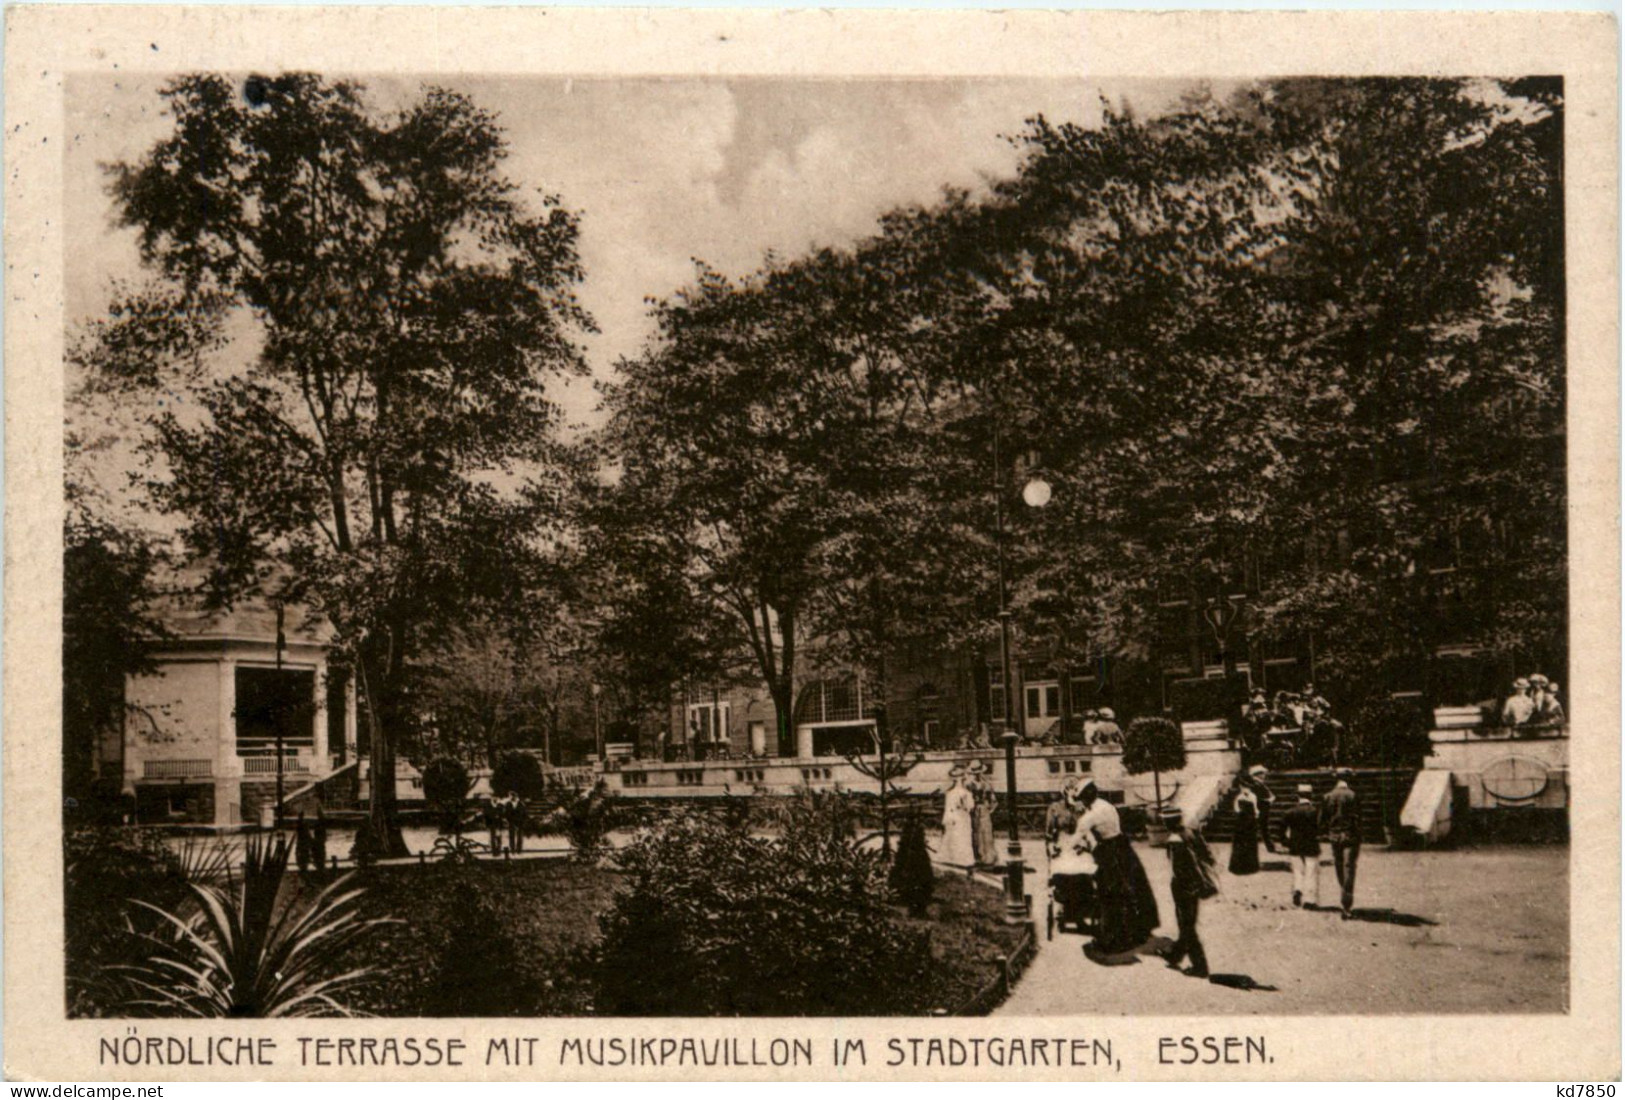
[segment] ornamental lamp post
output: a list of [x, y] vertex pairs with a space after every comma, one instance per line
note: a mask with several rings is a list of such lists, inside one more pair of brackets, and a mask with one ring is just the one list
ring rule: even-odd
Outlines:
[[[1011, 611], [1008, 601], [1004, 549], [1005, 534], [1002, 484], [997, 497], [997, 568], [1000, 632], [1000, 658], [1004, 684], [1002, 741], [1005, 757], [1008, 834], [1006, 871], [1006, 923], [1024, 923], [1029, 916], [1024, 880], [1026, 869], [1020, 843], [1017, 807], [1016, 748], [1020, 738], [1015, 726], [1013, 696], [1014, 688], [1011, 637]], [[1021, 491], [1022, 500], [1030, 507], [1041, 508], [1047, 505], [1052, 495], [1051, 485], [1041, 477], [1031, 477]], [[995, 460], [997, 464], [997, 433], [995, 433]]]

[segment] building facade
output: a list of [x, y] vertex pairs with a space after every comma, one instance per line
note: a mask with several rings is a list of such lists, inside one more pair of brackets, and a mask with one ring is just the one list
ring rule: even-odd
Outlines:
[[330, 663], [326, 629], [308, 621], [303, 609], [286, 608], [279, 632], [277, 612], [265, 607], [244, 607], [211, 615], [178, 609], [165, 617], [173, 636], [155, 648], [153, 673], [127, 678], [122, 742], [99, 746], [98, 773], [104, 782], [117, 775], [124, 795], [132, 797], [136, 822], [224, 827], [261, 823], [274, 809], [279, 779], [285, 799], [356, 759], [356, 695], [346, 668]]

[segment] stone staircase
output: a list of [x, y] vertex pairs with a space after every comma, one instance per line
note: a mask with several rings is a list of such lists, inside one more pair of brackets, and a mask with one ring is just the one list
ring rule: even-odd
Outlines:
[[[1367, 844], [1385, 844], [1389, 830], [1397, 830], [1401, 812], [1417, 773], [1415, 769], [1356, 769], [1350, 785], [1360, 797], [1363, 842]], [[1301, 783], [1311, 783], [1317, 803], [1336, 783], [1335, 777], [1329, 770], [1275, 771], [1268, 776], [1267, 784], [1275, 799], [1271, 813], [1271, 829], [1279, 843], [1281, 817], [1297, 800], [1296, 788]], [[1233, 834], [1234, 813], [1226, 800], [1208, 821], [1203, 833], [1208, 840], [1228, 841]]]
[[327, 814], [360, 814], [364, 812], [359, 795], [359, 769], [357, 761], [351, 761], [325, 777], [307, 784], [286, 794], [283, 800], [283, 815], [295, 815], [301, 812], [314, 814], [319, 807]]

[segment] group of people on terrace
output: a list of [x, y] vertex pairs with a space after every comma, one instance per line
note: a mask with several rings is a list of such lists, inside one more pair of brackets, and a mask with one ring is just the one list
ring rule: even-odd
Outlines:
[[1535, 673], [1528, 677], [1519, 677], [1512, 683], [1512, 691], [1501, 709], [1501, 725], [1508, 727], [1549, 725], [1559, 725], [1567, 719], [1559, 695], [1559, 685], [1540, 673]]
[[1330, 703], [1315, 691], [1314, 684], [1307, 684], [1302, 691], [1278, 691], [1272, 704], [1263, 688], [1253, 688], [1248, 704], [1243, 708], [1238, 730], [1245, 759], [1250, 763], [1266, 756], [1272, 748], [1278, 749], [1288, 742], [1292, 745], [1291, 759], [1298, 764], [1325, 764], [1336, 760], [1344, 727], [1333, 715]]

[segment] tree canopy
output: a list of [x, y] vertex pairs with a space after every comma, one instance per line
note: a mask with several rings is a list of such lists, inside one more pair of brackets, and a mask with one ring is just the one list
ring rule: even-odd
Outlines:
[[[152, 419], [150, 494], [181, 521], [185, 546], [210, 568], [210, 599], [226, 604], [249, 595], [303, 600], [333, 623], [357, 663], [372, 736], [372, 766], [389, 775], [411, 659], [472, 608], [502, 604], [540, 580], [556, 500], [538, 487], [537, 475], [558, 460], [551, 381], [585, 369], [574, 338], [593, 325], [572, 291], [583, 275], [577, 251], [578, 219], [551, 195], [526, 196], [500, 171], [507, 146], [495, 118], [459, 93], [431, 87], [396, 112], [372, 108], [361, 85], [297, 73], [236, 83], [216, 74], [179, 77], [161, 93], [175, 126], [138, 161], [113, 166], [111, 189], [122, 222], [139, 230], [141, 257], [152, 276], [88, 332], [80, 352], [100, 386], [184, 394]], [[381, 824], [392, 807], [387, 783], [373, 803]]]
[[[609, 392], [611, 449], [624, 474], [620, 489], [666, 552], [684, 597], [733, 616], [783, 714], [800, 643], [874, 674], [910, 634], [943, 644], [986, 635], [993, 619], [993, 516], [1006, 510], [1008, 572], [1015, 606], [1027, 633], [1074, 639], [1077, 654], [1149, 655], [1164, 604], [1250, 596], [1233, 629], [1238, 638], [1314, 637], [1319, 663], [1347, 700], [1390, 683], [1393, 665], [1423, 659], [1441, 621], [1495, 654], [1562, 663], [1564, 629], [1561, 87], [1547, 83], [1415, 79], [1267, 81], [1222, 100], [1198, 92], [1168, 113], [1146, 120], [1110, 106], [1092, 129], [1034, 118], [1016, 139], [1024, 156], [1014, 177], [885, 217], [876, 236], [731, 279], [702, 267], [693, 284], [654, 306], [659, 335]], [[1041, 471], [1057, 489], [1048, 509], [1023, 509], [1015, 500], [1017, 469]], [[759, 624], [781, 625], [778, 648]]]

